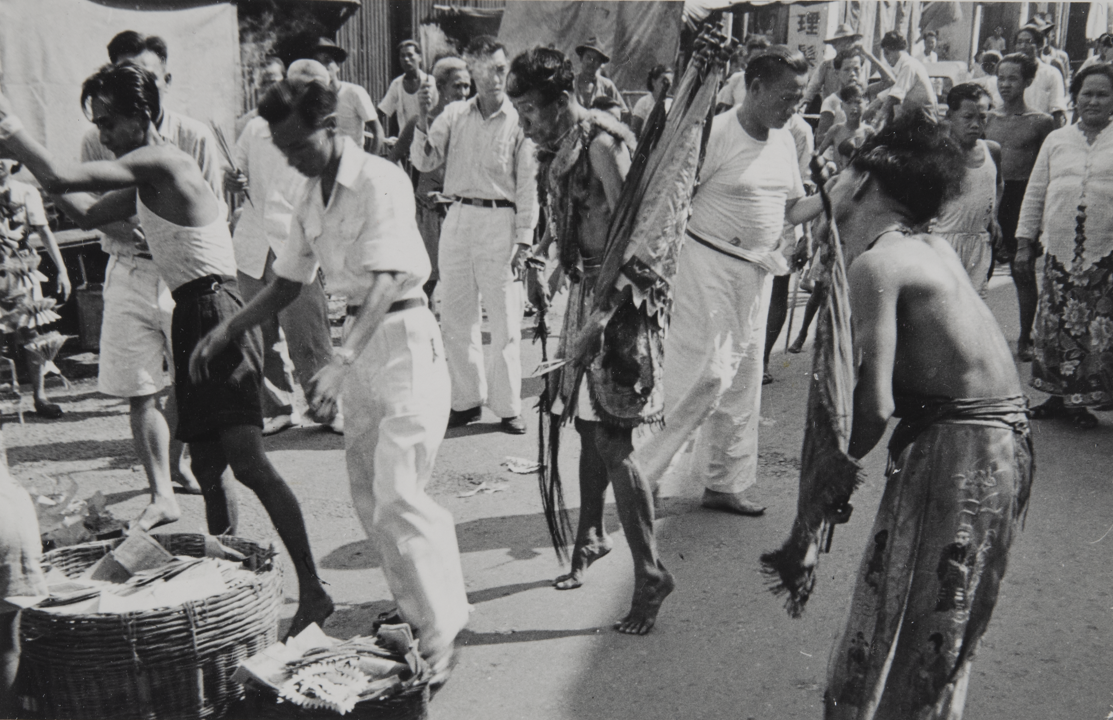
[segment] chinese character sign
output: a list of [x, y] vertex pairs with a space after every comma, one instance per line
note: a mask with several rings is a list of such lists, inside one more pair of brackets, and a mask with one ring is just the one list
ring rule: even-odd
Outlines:
[[788, 45], [799, 50], [806, 58], [810, 66], [814, 68], [823, 60], [825, 47], [824, 42], [828, 28], [828, 11], [831, 3], [823, 3], [804, 7], [792, 6], [788, 30]]

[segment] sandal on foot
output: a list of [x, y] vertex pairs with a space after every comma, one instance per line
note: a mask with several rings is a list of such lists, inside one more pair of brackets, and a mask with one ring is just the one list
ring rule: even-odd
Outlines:
[[64, 413], [62, 409], [57, 404], [49, 402], [36, 402], [34, 406], [34, 412], [41, 417], [45, 419], [52, 420], [61, 418]]
[[1070, 410], [1066, 417], [1067, 421], [1075, 428], [1083, 430], [1089, 430], [1095, 428], [1099, 423], [1098, 418], [1086, 409]]

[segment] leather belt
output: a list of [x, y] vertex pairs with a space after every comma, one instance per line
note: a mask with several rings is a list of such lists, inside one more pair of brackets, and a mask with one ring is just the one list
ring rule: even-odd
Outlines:
[[[427, 306], [425, 298], [405, 298], [407, 299], [398, 300], [392, 303], [388, 308], [387, 312], [388, 314], [414, 308]], [[353, 317], [357, 315], [360, 310], [361, 306], [347, 305], [347, 315]]]
[[208, 294], [218, 292], [222, 286], [231, 286], [232, 289], [236, 289], [236, 279], [229, 276], [211, 274], [187, 282], [170, 292], [176, 302], [182, 302]]
[[510, 200], [500, 199], [491, 199], [471, 198], [455, 196], [453, 198], [454, 202], [459, 202], [463, 204], [480, 207], [493, 208], [508, 208], [516, 210], [516, 204]]

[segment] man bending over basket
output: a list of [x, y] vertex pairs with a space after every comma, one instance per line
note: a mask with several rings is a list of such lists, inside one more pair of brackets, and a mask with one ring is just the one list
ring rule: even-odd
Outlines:
[[1026, 510], [1032, 476], [1032, 458], [1026, 407], [1010, 350], [994, 318], [973, 287], [961, 261], [946, 240], [909, 230], [935, 216], [944, 197], [959, 187], [963, 165], [961, 150], [935, 125], [918, 114], [899, 120], [865, 143], [830, 191], [835, 217], [845, 243], [855, 358], [859, 358], [848, 454], [860, 459], [879, 442], [892, 415], [902, 418], [890, 440], [888, 482], [859, 572], [848, 623], [829, 665], [826, 718], [961, 718], [974, 651], [994, 608], [1017, 523]]
[[198, 380], [218, 368], [227, 347], [292, 302], [322, 267], [329, 289], [349, 298], [342, 346], [305, 389], [314, 412], [328, 416], [342, 395], [345, 415], [345, 447], [353, 504], [368, 534], [381, 555], [384, 572], [403, 620], [414, 626], [423, 654], [433, 667], [432, 688], [445, 682], [453, 662], [453, 640], [469, 618], [453, 517], [424, 492], [448, 421], [450, 406], [449, 377], [440, 333], [421, 288], [432, 269], [417, 226], [413, 188], [404, 171], [384, 159], [372, 156], [336, 131], [336, 96], [324, 67], [313, 60], [293, 62], [286, 80], [270, 89], [259, 106], [259, 113], [270, 125], [272, 140], [294, 168], [309, 179], [297, 193], [283, 193], [295, 206], [288, 240], [274, 263], [276, 278], [242, 310], [224, 320], [199, 343], [190, 364], [190, 374]]
[[[163, 139], [152, 122], [160, 116], [160, 97], [154, 74], [134, 64], [104, 67], [83, 83], [81, 103], [100, 132], [100, 140], [118, 159], [74, 164], [60, 164], [24, 130], [8, 99], [0, 94], [0, 142], [27, 166], [47, 192], [58, 195], [57, 204], [83, 228], [93, 228], [139, 215], [158, 272], [170, 288], [176, 304], [172, 320], [175, 390], [179, 409], [178, 438], [192, 445], [192, 468], [204, 494], [209, 532], [216, 534], [234, 532], [237, 513], [229, 490], [222, 485], [221, 474], [230, 465], [237, 479], [257, 493], [293, 560], [299, 583], [299, 607], [290, 630], [294, 634], [313, 622], [324, 623], [334, 605], [319, 581], [297, 498], [269, 461], [262, 447], [260, 390], [262, 353], [260, 331], [245, 334], [211, 361], [211, 376], [198, 380], [188, 374], [190, 353], [203, 335], [242, 306], [235, 279], [236, 269], [224, 205], [215, 195], [192, 157]], [[99, 200], [88, 192], [108, 192]]]

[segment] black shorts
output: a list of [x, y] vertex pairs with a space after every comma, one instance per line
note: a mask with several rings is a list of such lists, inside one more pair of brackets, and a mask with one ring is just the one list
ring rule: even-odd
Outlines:
[[172, 315], [172, 343], [175, 372], [175, 390], [179, 416], [176, 437], [183, 442], [216, 441], [223, 428], [245, 425], [263, 426], [261, 402], [262, 368], [262, 334], [258, 326], [246, 332], [211, 361], [208, 366], [209, 379], [197, 385], [192, 382], [189, 373], [189, 361], [194, 348], [201, 339], [221, 322], [239, 311], [243, 305], [234, 279], [217, 276], [209, 276], [188, 282], [172, 292], [176, 304]]
[[[1016, 254], [1017, 246], [1016, 231], [1027, 184], [1027, 180], [1016, 180], [1014, 181], [1004, 181], [1000, 205], [998, 209], [998, 222], [1001, 228], [1004, 253], [1000, 254], [999, 260], [1011, 261]], [[1033, 258], [1038, 257], [1042, 252], [1037, 241], [1033, 243]]]

